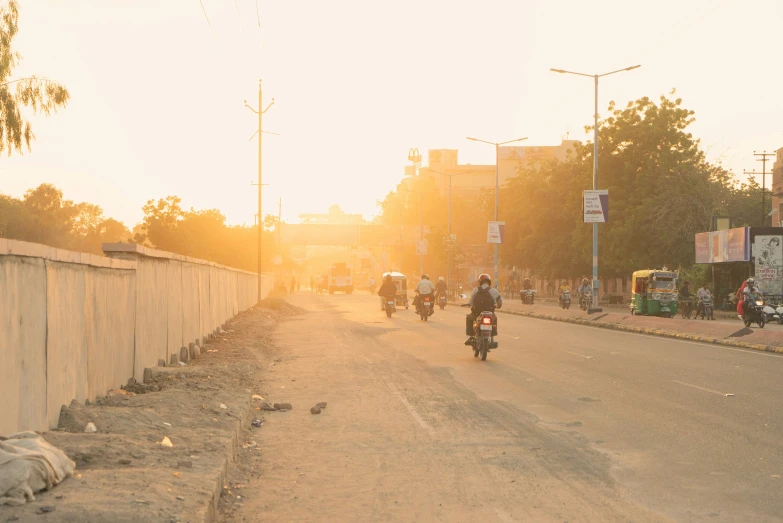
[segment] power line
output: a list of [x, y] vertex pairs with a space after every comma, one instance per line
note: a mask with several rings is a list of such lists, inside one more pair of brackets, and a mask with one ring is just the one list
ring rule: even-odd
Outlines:
[[201, 5], [202, 11], [208, 24], [210, 28], [211, 29], [212, 29], [211, 24], [203, 3], [203, 0], [199, 0]]
[[236, 9], [240, 22], [240, 25], [243, 32], [244, 30], [244, 26], [242, 17], [240, 11], [238, 3], [238, 0], [234, 0], [235, 5]]

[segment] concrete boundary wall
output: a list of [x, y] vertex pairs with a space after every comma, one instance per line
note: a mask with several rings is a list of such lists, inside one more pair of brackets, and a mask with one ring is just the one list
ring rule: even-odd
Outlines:
[[[159, 360], [177, 364], [191, 343], [211, 337], [228, 319], [257, 303], [257, 275], [205, 261], [130, 244], [104, 244], [106, 257], [0, 238], [0, 399], [0, 435], [23, 430], [45, 430], [56, 427], [61, 406], [75, 399], [81, 402], [94, 399], [134, 378], [142, 381], [144, 368], [157, 365]], [[270, 276], [263, 275], [263, 298], [271, 291], [274, 282]]]

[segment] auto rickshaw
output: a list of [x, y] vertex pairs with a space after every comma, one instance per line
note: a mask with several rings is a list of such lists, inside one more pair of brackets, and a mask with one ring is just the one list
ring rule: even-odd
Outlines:
[[659, 270], [642, 270], [634, 272], [632, 276], [632, 297], [630, 307], [632, 315], [638, 315], [661, 316], [670, 318], [677, 314], [677, 287], [676, 274], [664, 268]]
[[389, 274], [397, 288], [395, 299], [395, 306], [404, 306], [407, 310], [409, 307], [407, 292], [407, 278], [404, 274], [397, 272], [388, 272], [383, 274], [383, 279], [384, 281]]

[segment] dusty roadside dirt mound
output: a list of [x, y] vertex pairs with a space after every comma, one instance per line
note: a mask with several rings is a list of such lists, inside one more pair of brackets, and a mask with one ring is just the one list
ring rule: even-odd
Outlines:
[[269, 309], [276, 312], [282, 316], [290, 316], [303, 314], [307, 311], [291, 304], [281, 297], [277, 296], [273, 297], [267, 298], [259, 302], [258, 306], [262, 308]]
[[[153, 369], [155, 377], [147, 383], [132, 383], [84, 406], [75, 401], [62, 409], [58, 428], [43, 435], [48, 441], [61, 449], [78, 464], [74, 475], [49, 492], [40, 493], [35, 501], [21, 507], [3, 507], [2, 520], [47, 522], [202, 521], [213, 518], [229, 459], [236, 450], [238, 433], [245, 427], [260, 441], [263, 428], [251, 426], [251, 421], [262, 416], [256, 409], [258, 400], [251, 400], [251, 395], [257, 393], [265, 364], [256, 355], [268, 342], [279, 317], [301, 313], [281, 299], [276, 310], [257, 306], [236, 316], [223, 331], [205, 345], [199, 358], [184, 365]], [[97, 433], [85, 433], [84, 429], [91, 422], [97, 429]]]

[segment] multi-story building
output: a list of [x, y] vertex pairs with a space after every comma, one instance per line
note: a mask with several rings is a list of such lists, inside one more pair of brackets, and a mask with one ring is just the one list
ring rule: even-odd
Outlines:
[[773, 177], [771, 190], [772, 192], [772, 211], [778, 210], [773, 215], [771, 222], [773, 226], [783, 226], [783, 148], [781, 148], [776, 151], [776, 157], [775, 162], [773, 165]]
[[[447, 195], [449, 187], [449, 179], [451, 178], [453, 196], [460, 196], [469, 190], [495, 188], [495, 165], [484, 165], [458, 164], [458, 151], [449, 149], [430, 149], [428, 153], [428, 166], [420, 169], [419, 174], [425, 176], [433, 176], [441, 194]], [[516, 176], [522, 168], [553, 159], [563, 161], [567, 159], [570, 154], [574, 154], [575, 145], [581, 143], [574, 140], [563, 140], [560, 145], [552, 146], [500, 146], [498, 152], [498, 173], [499, 183], [502, 187], [508, 180]], [[405, 174], [409, 174], [413, 171], [408, 169]]]

